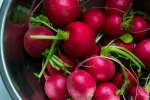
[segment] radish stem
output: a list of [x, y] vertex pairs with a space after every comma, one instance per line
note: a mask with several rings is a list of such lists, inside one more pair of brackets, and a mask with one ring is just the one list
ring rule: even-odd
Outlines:
[[54, 41], [52, 44], [51, 49], [50, 47], [49, 53], [43, 66], [41, 71], [39, 72], [41, 73], [34, 73], [35, 76], [40, 79], [46, 68], [48, 64], [50, 58], [51, 58], [54, 53], [55, 47], [58, 41]]
[[109, 46], [103, 47], [101, 51], [101, 55], [102, 54], [106, 56], [111, 55], [111, 53], [116, 53], [117, 55], [116, 55], [118, 58], [118, 53], [119, 54], [127, 58], [131, 61], [132, 61], [132, 64], [133, 62], [136, 66], [137, 68], [138, 66], [138, 71], [137, 69], [140, 78], [141, 74], [141, 67], [145, 68], [144, 67], [144, 64], [133, 54], [129, 51], [128, 50], [121, 47], [111, 45]]
[[44, 35], [31, 35], [30, 37], [33, 39], [37, 39], [50, 40], [60, 40], [60, 38], [56, 36], [52, 36]]
[[110, 57], [104, 56], [100, 56], [105, 58], [111, 60], [119, 64], [121, 68], [123, 75], [125, 79], [124, 83], [121, 88], [121, 89], [118, 90], [116, 94], [120, 96], [120, 95], [124, 95], [125, 92], [128, 87], [129, 82], [128, 79], [127, 74], [125, 68], [125, 67], [119, 60], [112, 56]]

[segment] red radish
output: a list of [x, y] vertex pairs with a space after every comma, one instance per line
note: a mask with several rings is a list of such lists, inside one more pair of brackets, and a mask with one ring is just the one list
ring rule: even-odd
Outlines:
[[95, 94], [93, 100], [120, 100], [120, 97], [116, 95], [117, 89], [117, 87], [112, 83], [99, 83], [101, 84], [97, 84], [99, 85], [97, 86]]
[[[123, 74], [121, 73], [117, 73], [114, 78], [113, 83], [119, 88], [121, 88], [122, 84], [123, 86], [124, 81]], [[132, 72], [128, 72], [127, 70], [127, 76], [129, 83], [128, 89], [129, 87], [129, 89], [134, 86], [137, 85], [136, 79], [134, 74]]]
[[58, 27], [62, 27], [61, 28], [74, 21], [80, 16], [80, 4], [79, 0], [44, 0], [44, 9], [46, 14], [51, 22]]
[[67, 81], [66, 77], [65, 77], [61, 75], [53, 75], [51, 76], [45, 76], [46, 81], [45, 84], [44, 88], [45, 90], [46, 95], [50, 98], [48, 99], [55, 100], [66, 100], [67, 90], [66, 80]]
[[121, 23], [122, 25], [122, 17], [118, 15], [113, 15], [109, 16], [106, 20], [105, 26], [105, 30], [108, 35], [112, 37], [116, 37], [123, 34], [124, 33]]
[[111, 15], [114, 14], [118, 15], [122, 15], [128, 10], [130, 6], [133, 2], [133, 0], [107, 0], [106, 5], [106, 11], [107, 15]]
[[132, 52], [133, 52], [134, 46], [134, 44], [132, 43], [124, 43], [120, 40], [119, 40], [115, 41], [115, 43], [116, 45], [127, 49]]
[[104, 26], [105, 21], [105, 17], [104, 13], [100, 10], [96, 8], [93, 8], [89, 10], [83, 15], [83, 21], [91, 27], [96, 33], [100, 32], [100, 31]]
[[112, 61], [108, 60], [108, 59], [97, 56], [92, 56], [94, 57], [90, 57], [92, 58], [86, 62], [86, 66], [88, 67], [85, 68], [87, 72], [88, 72], [96, 79], [94, 80], [101, 81], [108, 81], [112, 79], [115, 74], [115, 66]]
[[134, 16], [133, 20], [132, 21], [131, 28], [131, 32], [133, 35], [135, 40], [139, 41], [144, 39], [144, 37], [145, 39], [148, 33], [148, 27], [149, 29], [148, 22], [143, 18], [145, 17], [138, 16]]
[[98, 44], [97, 43], [94, 51], [94, 54], [100, 55], [101, 49], [100, 45]]
[[144, 63], [148, 70], [149, 68], [150, 70], [150, 58], [149, 60], [150, 54], [150, 39], [145, 39], [147, 40], [144, 40], [138, 44], [136, 48], [135, 49], [135, 54], [138, 58], [139, 57], [140, 60]]
[[64, 42], [62, 46], [63, 51], [69, 56], [73, 57], [74, 58], [82, 58], [86, 57], [92, 53], [90, 52], [92, 52], [95, 45], [95, 41], [96, 37], [95, 34], [89, 26], [83, 23], [79, 22], [74, 22], [70, 24], [66, 27], [66, 31], [70, 32], [69, 33], [69, 39], [65, 41]]
[[135, 86], [131, 88], [130, 93], [132, 100], [149, 100], [149, 94], [144, 88], [144, 87], [139, 86]]
[[72, 73], [71, 74], [68, 78], [67, 83], [67, 88], [69, 93], [73, 100], [91, 100], [91, 99], [93, 96], [96, 89], [96, 83], [92, 76], [85, 71], [81, 70], [77, 69], [79, 70], [76, 70]]
[[43, 51], [52, 44], [52, 41], [50, 40], [34, 39], [33, 38], [32, 40], [31, 35], [49, 35], [49, 36], [53, 35], [53, 32], [46, 27], [42, 26], [37, 26], [35, 27], [29, 28], [29, 30], [25, 33], [24, 40], [24, 47], [26, 51], [30, 56], [35, 57], [39, 57], [41, 56]]
[[90, 57], [94, 55], [100, 55], [101, 49], [100, 45], [99, 44], [95, 44], [95, 45], [92, 52], [88, 53], [90, 54], [81, 59], [78, 59], [82, 61], [89, 58]]

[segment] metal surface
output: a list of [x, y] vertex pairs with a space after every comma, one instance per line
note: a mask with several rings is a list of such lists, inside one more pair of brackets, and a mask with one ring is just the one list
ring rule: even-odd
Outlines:
[[2, 5], [1, 8], [0, 13], [1, 17], [0, 22], [0, 26], [1, 30], [0, 31], [1, 35], [0, 38], [1, 42], [0, 43], [1, 43], [0, 47], [1, 45], [0, 49], [1, 55], [0, 62], [2, 65], [1, 66], [1, 70], [0, 70], [2, 74], [1, 73], [2, 77], [2, 80], [6, 80], [2, 82], [4, 82], [6, 86], [8, 91], [9, 91], [9, 94], [10, 92], [12, 97], [14, 95], [13, 99], [14, 98], [15, 99], [19, 98], [19, 97], [16, 91], [15, 92], [15, 88], [14, 88], [9, 75], [5, 66], [6, 66], [3, 57], [4, 59], [4, 56], [2, 52], [3, 52], [3, 43], [2, 45], [3, 41], [3, 38], [4, 28], [6, 17], [8, 13], [9, 5], [10, 7], [11, 1], [9, 0], [5, 0]]
[[0, 0], [0, 9], [1, 7], [1, 6], [3, 2], [3, 0]]
[[[40, 69], [40, 65], [37, 62], [40, 60], [38, 59], [34, 60], [30, 57], [24, 52], [23, 43], [23, 37], [26, 30], [28, 26], [24, 23], [20, 24], [17, 24], [11, 21], [9, 17], [10, 13], [14, 7], [18, 6], [16, 5], [21, 5], [25, 6], [29, 8], [31, 7], [31, 3], [35, 0], [12, 0], [15, 2], [11, 3], [11, 0], [4, 0], [4, 2], [1, 8], [0, 13], [1, 16], [0, 21], [0, 70], [2, 77], [3, 82], [4, 81], [5, 86], [6, 86], [8, 91], [11, 96], [12, 99], [17, 100], [23, 100], [21, 99], [28, 100], [43, 100], [47, 99], [43, 91], [43, 86], [33, 75], [34, 72], [38, 70], [38, 66]], [[135, 0], [136, 3], [135, 8], [138, 9], [144, 9], [142, 10], [150, 14], [150, 1], [148, 0]], [[100, 1], [106, 1], [104, 0], [91, 0], [90, 5], [88, 6], [94, 5], [98, 5], [102, 6], [104, 4]]]
[[0, 70], [2, 77], [2, 79], [12, 99], [16, 100], [20, 100], [24, 99], [29, 100], [44, 100], [45, 98], [45, 96], [43, 92], [42, 91], [41, 86], [39, 82], [33, 75], [33, 72], [37, 69], [33, 70], [32, 70], [34, 66], [36, 66], [38, 65], [33, 63], [38, 61], [33, 61], [31, 57], [28, 57], [24, 51], [23, 46], [23, 38], [27, 25], [23, 24], [24, 23], [20, 24], [12, 22], [9, 18], [9, 15], [11, 11], [16, 5], [25, 4], [26, 2], [26, 0], [20, 0], [22, 1], [21, 3], [17, 2], [15, 2], [11, 3], [11, 0], [5, 0], [2, 6], [2, 8], [0, 12], [1, 17], [0, 22], [0, 34], [1, 32], [0, 39], [0, 65]]
[[12, 100], [12, 99], [9, 94], [1, 78], [1, 75], [0, 78], [0, 100]]

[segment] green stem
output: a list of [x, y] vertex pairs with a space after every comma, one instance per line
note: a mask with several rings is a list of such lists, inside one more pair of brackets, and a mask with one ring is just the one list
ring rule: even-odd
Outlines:
[[123, 95], [124, 95], [125, 92], [128, 87], [129, 81], [125, 79], [124, 82], [123, 86], [122, 84], [121, 90], [120, 88], [116, 93], [118, 96]]
[[64, 39], [62, 40], [67, 40], [69, 37], [69, 33], [61, 29], [59, 29], [53, 28], [55, 27], [51, 24], [53, 23], [50, 23], [47, 17], [43, 15], [40, 15], [36, 17], [32, 17], [31, 20], [33, 25], [36, 24], [34, 25], [39, 25], [43, 24], [44, 25], [52, 30], [58, 34], [56, 36], [52, 36], [48, 37], [50, 36], [46, 37], [45, 35], [40, 35], [36, 36], [36, 34], [34, 38], [32, 35], [33, 38], [38, 39], [55, 39], [59, 40], [57, 39], [61, 40]]
[[149, 81], [146, 85], [145, 88], [148, 93], [150, 93], [150, 79]]
[[132, 53], [126, 49], [121, 47], [115, 46], [116, 47], [121, 50], [125, 51], [126, 52], [130, 55], [136, 60], [137, 60], [142, 67], [144, 67], [145, 66], [141, 60]]
[[33, 39], [37, 39], [50, 40], [60, 40], [60, 38], [56, 36], [52, 36], [44, 35], [31, 35], [30, 37]]
[[119, 64], [120, 66], [125, 80], [123, 85], [122, 85], [121, 89], [118, 90], [116, 94], [120, 96], [120, 95], [124, 95], [125, 92], [128, 87], [129, 82], [128, 81], [127, 73], [125, 69], [125, 67], [119, 60], [112, 56], [106, 57], [108, 56], [101, 56], [107, 59], [111, 60]]
[[53, 56], [51, 60], [58, 66], [63, 66], [63, 64], [55, 59]]
[[71, 74], [70, 73], [66, 67], [63, 62], [61, 62], [58, 60], [53, 56], [51, 60], [53, 61], [51, 62], [53, 62], [62, 70], [67, 74]]
[[64, 62], [58, 57], [56, 55], [52, 56], [63, 65], [61, 66], [71, 67], [71, 66]]
[[122, 48], [123, 47], [113, 46], [109, 46], [102, 48], [101, 54], [102, 53], [104, 55], [108, 55], [109, 54], [110, 56], [110, 53], [117, 53], [121, 55], [126, 57], [135, 64], [138, 68], [138, 73], [140, 77], [141, 75], [141, 67], [144, 67], [144, 65], [136, 56], [126, 49]]
[[53, 61], [49, 59], [49, 63], [52, 65], [50, 66], [57, 70], [59, 71], [60, 69]]
[[114, 39], [108, 43], [104, 48], [107, 48], [113, 44], [116, 40], [117, 39]]
[[124, 12], [123, 19], [122, 26], [126, 31], [130, 31], [131, 27], [132, 20], [134, 16], [133, 13], [132, 6], [130, 6], [128, 10], [128, 12], [127, 10], [125, 14]]
[[52, 56], [54, 53], [55, 45], [56, 45], [58, 41], [54, 41], [52, 44], [51, 49], [50, 47], [49, 53], [44, 64], [44, 66], [43, 66], [41, 71], [39, 72], [41, 73], [34, 73], [35, 76], [40, 79], [46, 68], [48, 64], [49, 60]]

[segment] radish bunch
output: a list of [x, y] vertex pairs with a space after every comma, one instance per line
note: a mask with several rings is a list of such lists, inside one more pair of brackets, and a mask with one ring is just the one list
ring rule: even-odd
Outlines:
[[[30, 27], [24, 36], [24, 46], [25, 50], [33, 59], [42, 58], [41, 65], [42, 65], [40, 73], [34, 73], [35, 76], [40, 79], [43, 75], [45, 79], [44, 89], [46, 94], [50, 100], [64, 100], [68, 99], [79, 100], [120, 100], [123, 98], [131, 98], [134, 100], [149, 100], [150, 86], [150, 82], [149, 78], [150, 77], [146, 78], [149, 72], [150, 66], [150, 39], [147, 39], [149, 27], [149, 22], [145, 17], [140, 15], [136, 13], [132, 7], [134, 5], [133, 0], [107, 0], [104, 7], [94, 7], [83, 9], [87, 1], [79, 0], [44, 0], [43, 7], [44, 16], [41, 12], [38, 16], [32, 16], [29, 23]], [[84, 1], [84, 5], [82, 4]]]

